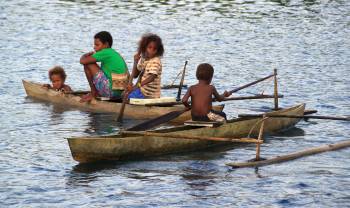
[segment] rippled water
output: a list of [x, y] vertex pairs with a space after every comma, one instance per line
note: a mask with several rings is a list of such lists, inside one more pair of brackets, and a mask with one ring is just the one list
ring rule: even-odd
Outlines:
[[[173, 80], [185, 61], [189, 59], [187, 84], [195, 83], [195, 66], [202, 62], [210, 62], [215, 68], [214, 83], [219, 90], [231, 89], [272, 73], [274, 67], [278, 69], [280, 93], [286, 96], [280, 102], [281, 106], [289, 106], [306, 101], [308, 109], [317, 109], [321, 115], [350, 115], [350, 37], [350, 2], [345, 0], [308, 0], [158, 1], [56, 1], [23, 1], [1, 1], [0, 10], [0, 42], [2, 71], [0, 78], [1, 111], [0, 146], [0, 207], [70, 207], [74, 206], [97, 207], [107, 206], [164, 207], [233, 207], [349, 207], [350, 201], [350, 149], [326, 153], [272, 166], [232, 170], [224, 163], [250, 159], [254, 156], [255, 146], [239, 146], [235, 148], [221, 148], [188, 154], [164, 156], [135, 162], [101, 164], [92, 166], [79, 165], [71, 157], [65, 137], [110, 133], [117, 131], [120, 127], [115, 121], [114, 115], [83, 112], [73, 109], [66, 109], [27, 98], [20, 79], [48, 82], [47, 69], [54, 65], [62, 65], [68, 73], [67, 82], [75, 89], [87, 89], [87, 83], [78, 60], [81, 54], [92, 49], [92, 37], [97, 31], [106, 30], [111, 32], [115, 41], [114, 47], [124, 56], [130, 68], [139, 37], [146, 32], [154, 32], [162, 36], [166, 51], [163, 61], [164, 70], [163, 83], [168, 84]], [[268, 137], [262, 148], [263, 157], [269, 157], [307, 148], [349, 139], [349, 122], [313, 120], [300, 122], [297, 127], [283, 134]], [[269, 101], [239, 101], [226, 103], [226, 112], [232, 117], [244, 108], [262, 111], [274, 105]], [[268, 82], [242, 91], [241, 95], [262, 92], [272, 92], [272, 83]], [[136, 121], [128, 120], [124, 125], [133, 125]], [[176, 91], [166, 91], [166, 95], [175, 95]]]

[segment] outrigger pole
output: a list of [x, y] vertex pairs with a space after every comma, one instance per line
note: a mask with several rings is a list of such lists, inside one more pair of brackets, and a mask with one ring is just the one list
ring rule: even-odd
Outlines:
[[188, 62], [186, 59], [182, 73], [182, 75], [179, 86], [178, 91], [177, 97], [176, 100], [177, 101], [179, 102], [181, 99], [181, 93], [183, 86], [185, 75], [186, 67]]

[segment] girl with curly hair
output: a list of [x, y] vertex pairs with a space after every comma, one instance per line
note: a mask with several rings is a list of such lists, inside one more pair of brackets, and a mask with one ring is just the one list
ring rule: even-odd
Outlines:
[[147, 33], [142, 36], [140, 41], [139, 41], [137, 53], [134, 56], [134, 63], [131, 78], [138, 78], [137, 82], [134, 86], [130, 85], [128, 86], [129, 98], [159, 98], [161, 94], [161, 81], [162, 67], [161, 58], [164, 52], [164, 47], [161, 39], [157, 34]]

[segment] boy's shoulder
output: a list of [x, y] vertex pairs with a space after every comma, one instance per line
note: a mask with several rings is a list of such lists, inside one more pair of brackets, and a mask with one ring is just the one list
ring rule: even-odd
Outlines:
[[105, 48], [101, 50], [96, 52], [97, 53], [117, 53], [115, 49], [111, 48]]
[[191, 85], [190, 88], [194, 89], [199, 88], [213, 88], [214, 86], [210, 84], [204, 84], [196, 83], [198, 84]]
[[95, 58], [99, 60], [104, 58], [107, 57], [121, 57], [120, 55], [115, 49], [111, 48], [106, 48], [104, 49], [103, 49], [99, 51], [98, 51], [92, 55]]
[[193, 85], [190, 86], [192, 87], [193, 86], [197, 86], [210, 87], [215, 87], [211, 84], [207, 84], [199, 83], [199, 82]]

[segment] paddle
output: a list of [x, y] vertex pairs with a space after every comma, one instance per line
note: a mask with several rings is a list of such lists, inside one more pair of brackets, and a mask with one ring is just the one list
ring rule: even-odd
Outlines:
[[[333, 120], [337, 120], [350, 121], [350, 117], [343, 117], [325, 116], [311, 116], [303, 115], [305, 116], [289, 115], [265, 115], [268, 117], [277, 117], [292, 118], [296, 118], [313, 119], [322, 119]], [[263, 115], [261, 114], [239, 114], [238, 117], [254, 117], [252, 118], [259, 117], [263, 117]]]
[[181, 98], [181, 93], [184, 81], [186, 66], [188, 62], [189, 61], [185, 61], [185, 63], [182, 73], [182, 75], [178, 90], [178, 92], [177, 96], [176, 101], [180, 101], [181, 100], [180, 96]]
[[266, 77], [259, 79], [255, 81], [242, 86], [228, 92], [232, 93], [236, 92], [240, 90], [248, 87], [263, 81], [272, 77], [276, 75], [275, 74], [271, 74], [273, 75], [270, 75]]
[[161, 124], [169, 122], [171, 120], [176, 118], [185, 112], [189, 110], [190, 109], [183, 109], [185, 110], [173, 111], [172, 111], [163, 115], [150, 120], [144, 122], [132, 127], [126, 130], [129, 131], [144, 131], [155, 127]]
[[[128, 129], [126, 130], [135, 131], [144, 131], [155, 127], [161, 124], [169, 122], [171, 120], [176, 118], [185, 112], [189, 110], [190, 109], [183, 109], [185, 110], [173, 111], [168, 113], [161, 116], [144, 122]], [[269, 75], [269, 76], [259, 79], [255, 81], [242, 86], [234, 89], [229, 92], [236, 92], [240, 90], [263, 81], [275, 75]], [[187, 63], [187, 61], [186, 60], [185, 67]]]
[[[117, 119], [118, 122], [122, 122], [123, 118], [123, 114], [125, 109], [125, 106], [128, 100], [129, 91], [128, 93], [126, 88], [124, 91], [124, 94], [121, 109], [120, 107], [120, 111]], [[129, 77], [128, 84], [127, 86], [131, 85], [133, 80], [133, 72]]]

